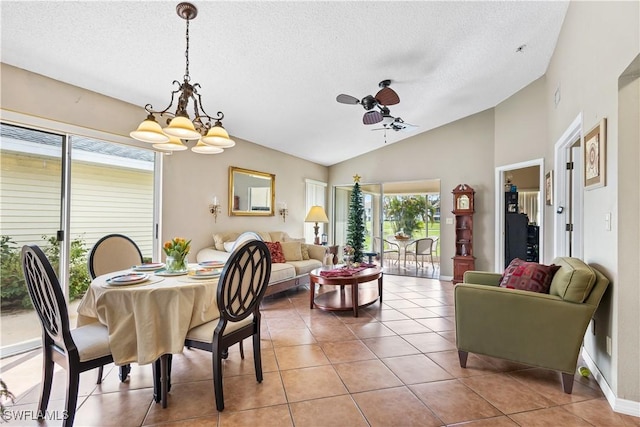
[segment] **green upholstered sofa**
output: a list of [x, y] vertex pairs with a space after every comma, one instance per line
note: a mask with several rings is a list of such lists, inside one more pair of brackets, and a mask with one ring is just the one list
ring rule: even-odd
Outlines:
[[554, 259], [553, 264], [561, 266], [552, 278], [549, 294], [499, 287], [501, 274], [476, 271], [465, 271], [463, 282], [456, 285], [454, 290], [455, 302], [456, 339], [461, 368], [466, 366], [468, 352], [491, 356], [538, 367], [561, 371], [564, 393], [572, 393], [574, 375], [583, 339], [589, 323], [610, 281], [603, 274], [576, 258], [561, 257]]

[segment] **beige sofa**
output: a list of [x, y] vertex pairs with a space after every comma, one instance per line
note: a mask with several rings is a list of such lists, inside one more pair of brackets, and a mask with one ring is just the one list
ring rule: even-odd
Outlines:
[[[288, 289], [309, 283], [309, 271], [321, 267], [326, 247], [304, 243], [304, 239], [291, 238], [286, 232], [278, 231], [271, 232], [255, 232], [264, 242], [281, 242], [286, 263], [273, 263], [270, 281], [265, 296], [271, 295]], [[243, 233], [239, 232], [227, 232], [213, 234], [214, 246], [200, 250], [197, 254], [197, 262], [214, 261], [221, 261], [226, 262], [230, 256], [236, 242]]]

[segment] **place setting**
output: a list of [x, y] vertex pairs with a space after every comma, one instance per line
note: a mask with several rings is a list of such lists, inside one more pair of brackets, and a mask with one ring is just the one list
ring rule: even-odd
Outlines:
[[138, 272], [132, 272], [114, 276], [106, 279], [105, 283], [102, 287], [114, 287], [125, 286], [142, 285], [146, 285], [159, 282], [164, 279], [160, 278], [152, 278], [148, 273]]

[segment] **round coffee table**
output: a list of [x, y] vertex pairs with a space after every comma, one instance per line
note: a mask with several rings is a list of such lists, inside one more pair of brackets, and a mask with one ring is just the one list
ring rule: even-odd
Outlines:
[[[321, 276], [322, 269], [318, 268], [310, 272], [310, 309], [316, 307], [324, 310], [333, 311], [340, 311], [353, 310], [355, 317], [358, 317], [358, 309], [370, 305], [379, 299], [382, 303], [383, 287], [383, 276], [382, 269], [379, 266], [368, 268], [349, 276]], [[339, 289], [323, 293], [316, 296], [316, 284], [339, 286]], [[370, 282], [376, 280], [378, 281], [377, 289], [373, 288], [360, 288], [359, 284]], [[345, 286], [351, 286], [351, 292], [345, 292]]]

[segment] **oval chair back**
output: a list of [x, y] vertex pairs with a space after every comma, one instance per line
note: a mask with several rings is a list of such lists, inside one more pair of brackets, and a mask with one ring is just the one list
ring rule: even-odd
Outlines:
[[121, 234], [110, 234], [101, 238], [93, 247], [89, 255], [88, 262], [89, 272], [92, 278], [117, 271], [127, 269], [135, 265], [141, 264], [143, 260], [142, 254], [139, 248], [133, 240], [126, 236]]

